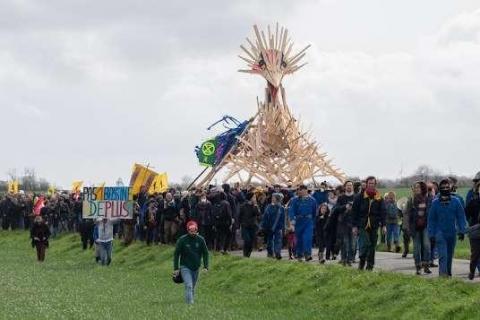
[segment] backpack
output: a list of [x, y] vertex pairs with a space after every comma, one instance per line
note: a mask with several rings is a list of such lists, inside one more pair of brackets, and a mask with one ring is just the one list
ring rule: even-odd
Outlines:
[[395, 204], [391, 203], [389, 203], [387, 207], [387, 217], [392, 220], [393, 220], [397, 219], [398, 215], [398, 210]]
[[227, 208], [225, 207], [226, 203], [225, 204], [224, 200], [213, 205], [212, 212], [214, 220], [214, 225], [217, 226], [228, 226], [230, 223]]

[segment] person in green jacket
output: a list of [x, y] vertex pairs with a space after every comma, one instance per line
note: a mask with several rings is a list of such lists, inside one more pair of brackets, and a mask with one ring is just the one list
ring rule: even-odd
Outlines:
[[209, 261], [209, 253], [204, 238], [198, 234], [198, 226], [196, 222], [192, 220], [187, 223], [187, 228], [188, 234], [181, 236], [177, 241], [174, 256], [174, 273], [175, 277], [180, 272], [185, 285], [185, 298], [187, 304], [194, 304], [194, 291], [198, 278], [202, 257], [203, 259], [204, 271], [208, 271]]

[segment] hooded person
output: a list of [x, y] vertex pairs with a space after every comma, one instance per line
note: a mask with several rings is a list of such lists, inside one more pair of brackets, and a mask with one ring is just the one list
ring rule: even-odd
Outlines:
[[464, 234], [466, 233], [467, 223], [464, 209], [459, 199], [451, 193], [451, 185], [449, 179], [445, 179], [440, 182], [439, 187], [440, 193], [432, 202], [428, 215], [428, 219], [427, 226], [428, 234], [431, 240], [437, 247], [439, 258], [439, 275], [443, 277], [448, 277], [452, 275], [452, 263], [456, 242], [457, 233], [460, 241], [464, 241]]
[[470, 267], [469, 279], [473, 280], [475, 276], [475, 268], [480, 269], [480, 184], [477, 184], [476, 188], [473, 193], [469, 202], [465, 209], [468, 222], [470, 226], [469, 230], [470, 250], [471, 250]]
[[478, 172], [472, 180], [473, 184], [472, 188], [469, 190], [466, 196], [465, 202], [466, 206], [467, 207], [472, 200], [474, 200], [475, 197], [478, 197], [478, 191], [477, 191], [480, 186], [480, 172]]
[[241, 234], [243, 241], [243, 257], [250, 257], [252, 251], [257, 229], [257, 225], [260, 214], [259, 208], [257, 204], [255, 194], [253, 193], [248, 193], [246, 197], [247, 201], [241, 204], [240, 207], [238, 219], [241, 227]]
[[32, 247], [36, 248], [37, 254], [37, 259], [39, 262], [43, 262], [45, 258], [46, 248], [50, 247], [49, 246], [49, 242], [48, 240], [50, 236], [50, 232], [49, 228], [41, 216], [35, 216], [34, 223], [31, 229]]
[[214, 239], [213, 221], [212, 208], [212, 204], [207, 198], [207, 194], [203, 191], [199, 194], [199, 198], [200, 198], [195, 207], [195, 211], [197, 215], [197, 219], [199, 223], [199, 233], [204, 237], [206, 242], [209, 249], [213, 249]]
[[275, 258], [279, 260], [281, 259], [281, 253], [283, 236], [283, 232], [285, 229], [285, 209], [282, 204], [283, 197], [284, 197], [282, 193], [273, 193], [272, 196], [271, 203], [266, 208], [262, 220], [261, 227], [265, 234], [267, 241], [267, 251], [268, 257]]
[[194, 304], [194, 294], [199, 274], [199, 268], [203, 259], [204, 270], [207, 271], [209, 266], [209, 253], [204, 238], [198, 234], [198, 224], [193, 220], [188, 222], [186, 226], [187, 234], [183, 235], [177, 240], [173, 258], [174, 270], [174, 276], [176, 276], [180, 273], [184, 282], [185, 288], [185, 300], [187, 304]]
[[232, 220], [233, 220], [231, 207], [229, 203], [226, 199], [226, 196], [224, 192], [217, 192], [213, 198], [212, 214], [215, 231], [215, 250], [218, 251], [222, 250], [222, 254], [226, 254], [229, 249], [230, 245], [230, 239]]

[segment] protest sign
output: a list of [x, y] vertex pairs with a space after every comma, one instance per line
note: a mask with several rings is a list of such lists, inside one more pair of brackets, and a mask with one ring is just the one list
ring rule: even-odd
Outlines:
[[83, 219], [90, 219], [103, 218], [112, 219], [133, 219], [134, 202], [131, 198], [129, 187], [108, 187], [102, 186], [100, 187], [83, 187]]

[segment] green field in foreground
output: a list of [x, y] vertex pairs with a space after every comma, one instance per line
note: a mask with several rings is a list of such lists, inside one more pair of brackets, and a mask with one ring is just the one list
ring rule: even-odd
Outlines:
[[388, 319], [480, 319], [480, 287], [455, 280], [417, 278], [413, 276], [378, 272], [369, 273], [335, 266], [320, 266], [316, 264], [302, 264], [283, 261], [243, 259], [236, 257], [215, 255], [212, 260], [211, 271], [201, 275], [195, 306], [186, 306], [183, 301], [183, 287], [172, 282], [170, 277], [172, 269], [172, 248], [164, 246], [147, 247], [141, 244], [135, 244], [127, 248], [115, 244], [113, 263], [110, 267], [101, 267], [94, 264], [92, 251], [81, 251], [78, 235], [65, 235], [51, 243], [45, 263], [40, 264], [35, 261], [34, 251], [29, 245], [26, 233], [0, 232], [0, 255], [2, 259], [0, 266], [0, 318], [5, 319]]

